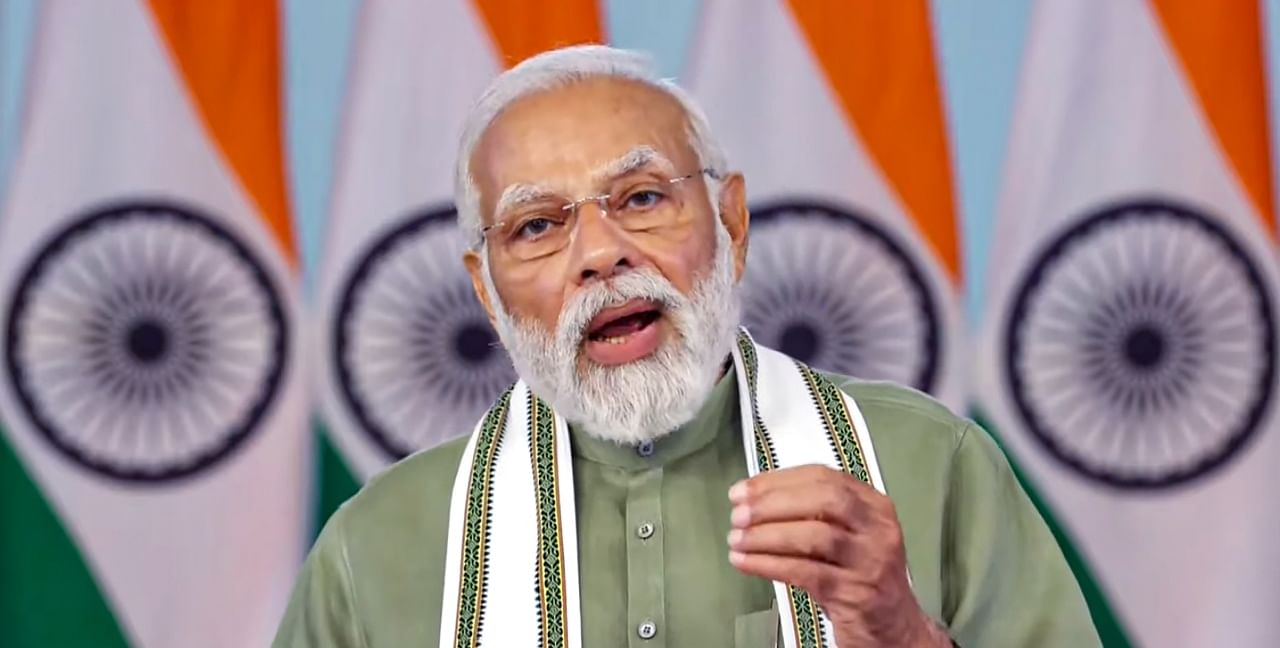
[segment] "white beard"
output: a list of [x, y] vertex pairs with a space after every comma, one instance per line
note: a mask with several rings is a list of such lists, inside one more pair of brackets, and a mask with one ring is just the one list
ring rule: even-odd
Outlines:
[[[714, 388], [735, 340], [740, 317], [740, 305], [736, 290], [733, 250], [726, 227], [717, 222], [715, 259], [709, 272], [697, 280], [692, 296], [685, 296], [653, 269], [632, 270], [581, 289], [562, 309], [554, 335], [536, 321], [514, 319], [500, 302], [486, 266], [483, 271], [489, 294], [493, 297], [497, 332], [522, 380], [560, 415], [593, 436], [629, 446], [661, 438], [694, 418]], [[584, 358], [584, 370], [578, 371], [579, 352], [589, 322], [602, 310], [636, 298], [660, 304], [676, 335], [665, 341], [657, 351], [645, 358], [617, 366], [602, 366]]]

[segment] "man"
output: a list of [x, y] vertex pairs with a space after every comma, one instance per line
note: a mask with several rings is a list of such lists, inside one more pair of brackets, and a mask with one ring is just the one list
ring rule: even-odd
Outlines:
[[1058, 548], [985, 432], [911, 389], [821, 374], [760, 346], [738, 329], [737, 282], [749, 257], [744, 177], [728, 171], [700, 109], [635, 54], [595, 46], [563, 49], [534, 57], [499, 77], [481, 98], [464, 132], [456, 176], [460, 226], [476, 241], [463, 260], [521, 379], [466, 438], [411, 456], [370, 483], [330, 519], [303, 570], [276, 642], [276, 646], [772, 646], [1073, 646], [1097, 645], [1085, 606]]

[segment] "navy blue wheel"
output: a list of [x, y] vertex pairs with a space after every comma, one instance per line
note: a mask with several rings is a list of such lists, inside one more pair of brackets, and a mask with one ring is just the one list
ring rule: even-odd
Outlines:
[[277, 395], [289, 348], [289, 330], [278, 290], [251, 249], [230, 230], [193, 206], [156, 202], [133, 202], [92, 209], [55, 232], [28, 263], [9, 299], [5, 369], [17, 401], [30, 424], [67, 459], [104, 477], [131, 482], [156, 482], [189, 476], [213, 466], [247, 441]]
[[333, 363], [344, 402], [363, 431], [392, 460], [470, 431], [488, 408], [515, 379], [514, 370], [474, 293], [460, 258], [466, 244], [455, 223], [456, 213], [451, 207], [422, 212], [409, 217], [372, 243], [360, 258], [342, 288], [333, 325]]
[[1081, 218], [1046, 245], [1017, 285], [1004, 332], [1007, 388], [1023, 424], [1049, 454], [1084, 477], [1120, 489], [1151, 489], [1175, 486], [1207, 475], [1229, 463], [1256, 433], [1270, 405], [1276, 368], [1275, 316], [1269, 290], [1255, 261], [1233, 235], [1215, 220], [1186, 205], [1164, 200], [1145, 200], [1109, 206]]
[[936, 298], [918, 261], [888, 230], [853, 210], [822, 202], [798, 200], [771, 203], [752, 208], [750, 258], [742, 285], [744, 323], [757, 340], [817, 368], [860, 378], [893, 381], [927, 391], [935, 389], [944, 342]]

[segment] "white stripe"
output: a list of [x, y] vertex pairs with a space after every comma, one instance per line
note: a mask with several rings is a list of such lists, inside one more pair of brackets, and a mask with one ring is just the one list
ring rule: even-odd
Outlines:
[[[501, 67], [486, 27], [472, 3], [392, 0], [364, 3], [361, 9], [339, 149], [323, 267], [320, 274], [317, 325], [319, 348], [325, 352], [316, 380], [324, 419], [341, 452], [360, 480], [367, 479], [387, 466], [391, 457], [373, 442], [353, 416], [339, 387], [338, 368], [329, 350], [336, 348], [333, 328], [345, 284], [360, 259], [376, 241], [419, 211], [452, 206], [453, 162], [467, 110]], [[457, 410], [457, 404], [428, 389], [420, 389], [414, 396], [420, 408], [433, 414], [422, 417], [416, 431], [430, 446], [466, 433], [472, 419], [455, 420], [443, 414]], [[452, 251], [418, 258], [412, 272], [470, 284], [460, 261], [465, 246], [460, 236], [443, 245]], [[367, 355], [369, 348], [354, 349], [353, 356]], [[363, 339], [355, 335], [352, 343], [359, 345]]]
[[511, 410], [498, 455], [491, 487], [489, 546], [487, 552], [489, 585], [486, 589], [485, 611], [479, 645], [489, 648], [523, 645], [538, 634], [536, 612], [537, 600], [535, 586], [537, 575], [537, 504], [529, 442], [529, 389], [520, 383], [514, 390]]
[[865, 419], [853, 398], [842, 390], [840, 390], [841, 395], [844, 400], [852, 422], [859, 446], [862, 452], [864, 461], [873, 487], [883, 494], [888, 495], [887, 490], [880, 472], [873, 443]]
[[[851, 124], [793, 13], [781, 2], [751, 3], [751, 10], [728, 0], [708, 0], [704, 9], [701, 24], [704, 25], [691, 56], [687, 86], [703, 105], [714, 133], [725, 147], [730, 167], [742, 171], [753, 208], [767, 202], [811, 199], [856, 210], [869, 221], [886, 229], [920, 263], [923, 280], [939, 302], [936, 305], [943, 342], [935, 388], [931, 391], [953, 407], [963, 405], [962, 383], [964, 330], [957, 289], [853, 124]], [[806, 237], [798, 250], [787, 246], [788, 240], [760, 234], [752, 239], [752, 259], [747, 266], [745, 282], [758, 279], [756, 273], [776, 272], [775, 267], [796, 267], [795, 257], [802, 257], [804, 266], [827, 269], [843, 283], [841, 287], [858, 293], [875, 293], [875, 277], [867, 261], [884, 252], [874, 245], [851, 252], [847, 250], [810, 245]], [[905, 311], [913, 307], [908, 290], [898, 291], [883, 300]], [[864, 375], [859, 377], [886, 379], [897, 375]], [[792, 224], [791, 232], [805, 234], [799, 224]], [[915, 318], [898, 325], [919, 326]], [[766, 284], [771, 276], [759, 275], [759, 281]]]
[[758, 409], [762, 420], [772, 422], [786, 422], [785, 427], [767, 429], [774, 442], [777, 464], [784, 466], [795, 466], [815, 464], [841, 470], [839, 457], [832, 448], [831, 441], [824, 432], [828, 426], [812, 396], [805, 378], [796, 368], [791, 358], [758, 345], [759, 366]]
[[[743, 446], [747, 461], [748, 476], [753, 477], [760, 474], [760, 457], [756, 445], [755, 423], [759, 406], [758, 401], [761, 396], [757, 393], [754, 405], [752, 396], [757, 390], [751, 381], [746, 369], [747, 364], [738, 345], [734, 343], [732, 350], [735, 372], [738, 382], [740, 413], [740, 428], [743, 439]], [[772, 584], [778, 609], [783, 645], [787, 648], [797, 648], [795, 633], [795, 619], [787, 586], [783, 583], [775, 581]], [[759, 358], [762, 347], [755, 346], [757, 358], [757, 379], [760, 373]], [[767, 446], [764, 450], [768, 452]]]
[[[477, 424], [466, 445], [458, 465], [450, 500], [449, 530], [447, 544], [445, 570], [439, 631], [439, 646], [446, 647], [456, 644], [455, 630], [457, 625], [462, 565], [462, 554], [465, 544], [465, 520], [469, 487], [473, 467], [475, 463], [477, 446], [485, 421], [484, 417]], [[511, 414], [509, 404], [507, 418]]]
[[52, 449], [20, 412], [7, 380], [0, 380], [0, 412], [17, 452], [70, 531], [131, 643], [145, 648], [178, 645], [201, 647], [265, 645], [275, 632], [303, 549], [309, 473], [301, 359], [293, 273], [253, 202], [209, 136], [145, 2], [135, 1], [106, 3], [58, 2], [43, 4], [22, 142], [0, 221], [0, 301], [12, 296], [17, 272], [56, 229], [67, 225], [72, 217], [110, 201], [147, 199], [182, 202], [199, 208], [245, 241], [263, 264], [282, 296], [292, 344], [276, 398], [250, 439], [214, 467], [189, 479], [161, 485], [126, 486], [89, 473]]
[[566, 613], [566, 647], [579, 648], [583, 647], [581, 631], [582, 622], [578, 556], [578, 538], [576, 522], [576, 499], [574, 485], [573, 456], [568, 427], [563, 418], [557, 415], [555, 419], [555, 429], [557, 449], [558, 490], [560, 497], [561, 530], [563, 541], [564, 581]]
[[1176, 52], [1171, 48], [1150, 3], [1130, 0], [1110, 2], [1039, 2], [1034, 12], [998, 214], [996, 249], [1002, 250], [991, 272], [992, 296], [979, 367], [981, 398], [1014, 455], [1038, 485], [1078, 543], [1134, 640], [1144, 645], [1280, 645], [1280, 619], [1272, 609], [1280, 596], [1280, 580], [1262, 575], [1280, 571], [1273, 540], [1280, 531], [1280, 510], [1268, 498], [1280, 485], [1275, 467], [1280, 451], [1275, 402], [1253, 441], [1224, 468], [1181, 487], [1155, 491], [1122, 492], [1083, 477], [1054, 459], [1025, 429], [1008, 394], [1003, 329], [1010, 316], [1014, 286], [1047, 241], [1088, 213], [1108, 203], [1153, 195], [1179, 201], [1201, 210], [1233, 234], [1261, 269], [1275, 305], [1280, 280], [1270, 239], [1261, 229], [1256, 211], [1214, 137]]

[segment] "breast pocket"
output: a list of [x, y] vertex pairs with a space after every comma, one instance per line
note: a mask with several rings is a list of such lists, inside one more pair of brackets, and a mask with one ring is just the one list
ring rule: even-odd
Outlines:
[[779, 633], [779, 617], [776, 599], [769, 609], [759, 611], [737, 616], [735, 620], [735, 648], [777, 648]]

